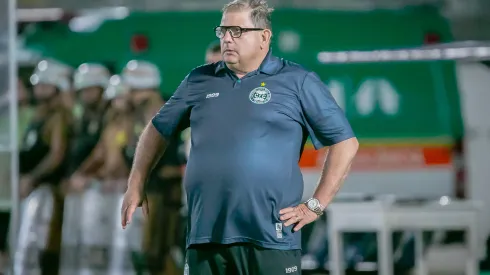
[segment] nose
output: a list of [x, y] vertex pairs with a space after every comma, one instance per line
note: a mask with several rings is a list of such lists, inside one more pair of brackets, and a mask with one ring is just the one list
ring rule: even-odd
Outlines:
[[230, 31], [228, 29], [224, 34], [223, 38], [222, 38], [224, 42], [227, 42], [228, 43], [233, 41], [233, 38]]

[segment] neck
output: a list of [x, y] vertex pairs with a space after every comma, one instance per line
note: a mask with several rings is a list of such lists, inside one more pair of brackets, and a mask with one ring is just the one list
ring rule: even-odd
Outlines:
[[147, 95], [149, 94], [153, 94], [155, 91], [152, 89], [143, 89], [139, 90], [139, 93]]
[[128, 115], [124, 110], [117, 109], [115, 108], [111, 108], [108, 112], [107, 118], [108, 116], [108, 121], [113, 122], [123, 121], [127, 119]]
[[119, 116], [124, 117], [128, 116], [132, 116], [132, 111], [131, 113], [130, 107], [126, 107], [124, 108], [120, 108], [122, 109], [117, 108], [113, 108], [113, 112]]
[[52, 101], [41, 102], [43, 103], [38, 103], [36, 110], [37, 116], [41, 117], [45, 117], [46, 116], [54, 110], [56, 104], [51, 100]]
[[248, 61], [250, 62], [244, 63], [240, 62], [235, 64], [226, 64], [229, 69], [231, 70], [240, 78], [251, 72], [252, 72], [258, 69], [266, 57], [268, 52], [269, 51], [262, 51], [255, 59]]
[[157, 92], [154, 90], [148, 89], [144, 89], [146, 90], [140, 90], [135, 93], [133, 97], [135, 106], [137, 106], [143, 103], [145, 100], [150, 99], [156, 96], [159, 96]]
[[98, 102], [98, 103], [87, 105], [84, 107], [87, 113], [93, 114], [97, 114], [102, 110], [102, 106], [103, 102]]

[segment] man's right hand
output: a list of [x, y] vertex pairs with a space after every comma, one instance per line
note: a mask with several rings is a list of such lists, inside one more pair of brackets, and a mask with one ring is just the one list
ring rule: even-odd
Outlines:
[[128, 188], [124, 196], [123, 202], [121, 210], [121, 220], [123, 229], [125, 229], [127, 225], [131, 223], [132, 217], [137, 207], [142, 207], [142, 210], [145, 217], [147, 217], [149, 212], [148, 202], [145, 193], [140, 188], [128, 187]]

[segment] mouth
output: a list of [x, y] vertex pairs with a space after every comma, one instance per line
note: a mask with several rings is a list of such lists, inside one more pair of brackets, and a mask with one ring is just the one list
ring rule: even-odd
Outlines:
[[227, 49], [227, 50], [224, 51], [224, 54], [235, 54], [236, 52], [237, 51]]

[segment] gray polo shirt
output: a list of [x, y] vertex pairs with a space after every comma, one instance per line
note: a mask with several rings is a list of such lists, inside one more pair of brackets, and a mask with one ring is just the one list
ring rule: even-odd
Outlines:
[[168, 139], [178, 131], [190, 126], [192, 148], [187, 164], [184, 184], [187, 195], [189, 214], [187, 245], [213, 242], [225, 244], [247, 242], [267, 248], [287, 250], [300, 248], [300, 232], [292, 233], [292, 226], [284, 227], [279, 219], [281, 209], [301, 203], [303, 188], [303, 178], [298, 164], [306, 139], [310, 136], [316, 149], [355, 137], [345, 116], [318, 75], [308, 71], [296, 64], [273, 56], [269, 53], [259, 68], [240, 79], [221, 62], [195, 68], [182, 82], [175, 93], [152, 120], [153, 124], [163, 137]]

